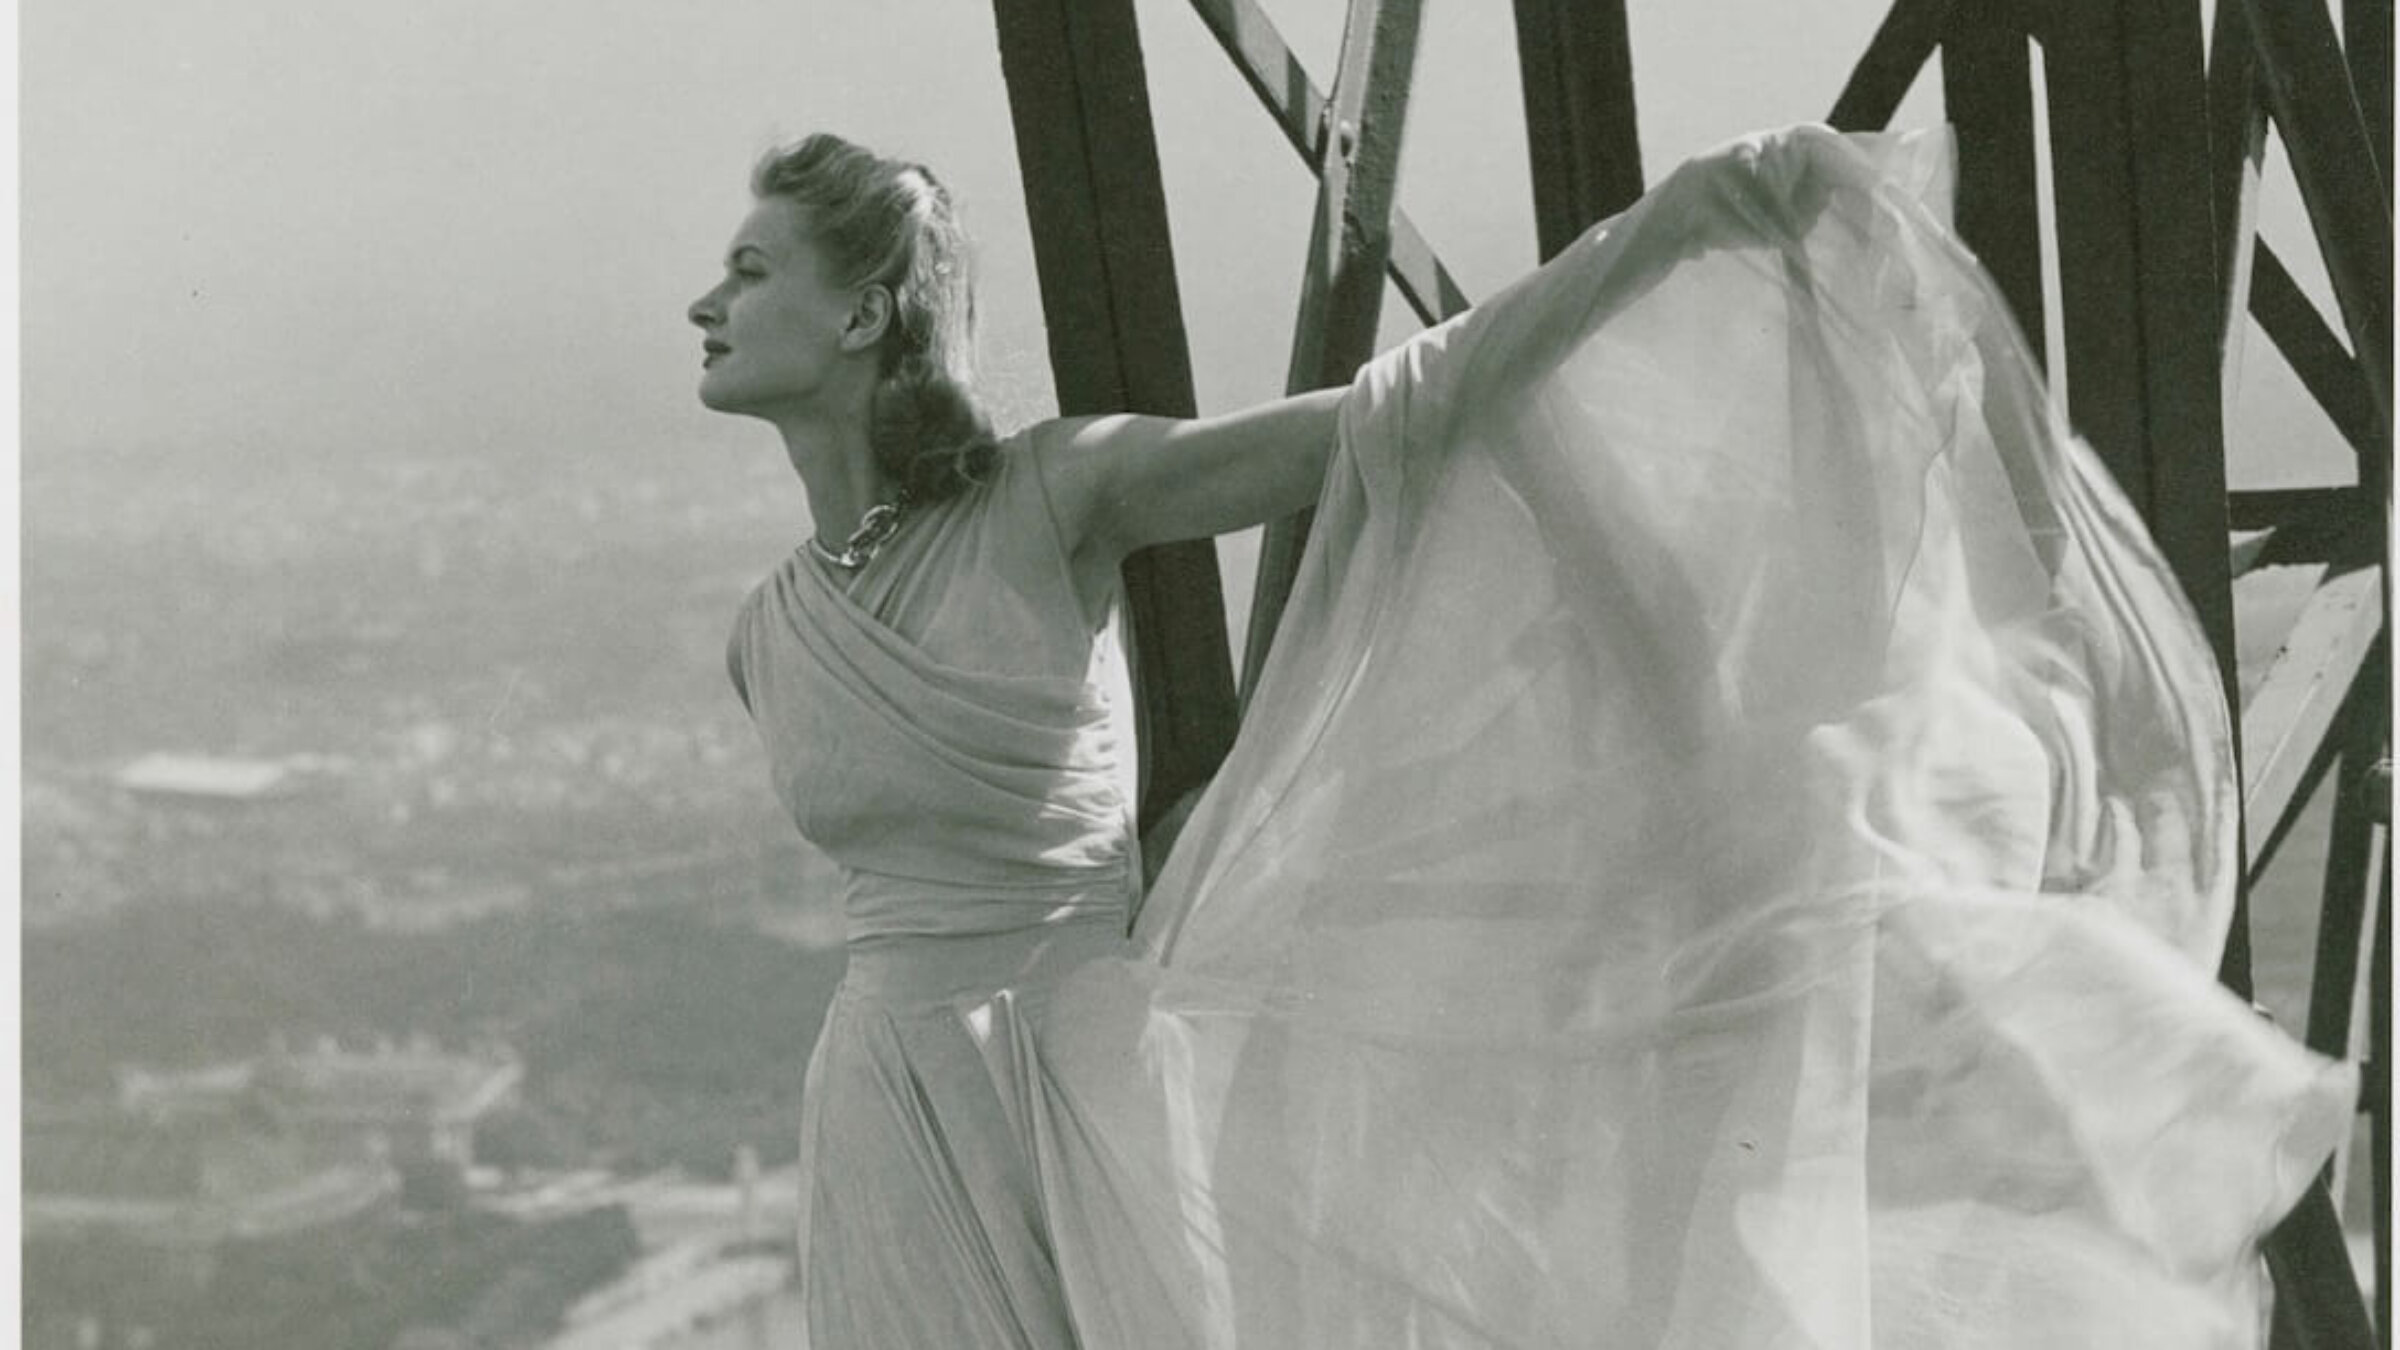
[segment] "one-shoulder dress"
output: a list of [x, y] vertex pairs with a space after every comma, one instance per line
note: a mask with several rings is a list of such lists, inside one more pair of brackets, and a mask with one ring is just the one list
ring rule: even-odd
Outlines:
[[1943, 225], [1947, 140], [1792, 130], [1744, 139], [1691, 162], [1527, 279], [1370, 363], [1352, 386], [1302, 572], [1236, 745], [1140, 911], [1131, 708], [1116, 611], [1079, 602], [1046, 491], [1041, 435], [1011, 441], [989, 483], [921, 513], [856, 576], [796, 554], [749, 596], [730, 657], [791, 816], [843, 869], [851, 958], [803, 1089], [800, 1273], [815, 1349], [1299, 1347], [2218, 1347], [2261, 1343], [2259, 1242], [2348, 1128], [2356, 1076], [2307, 1053], [2212, 982], [2236, 881], [2233, 740], [2212, 654], [2139, 519], [2061, 420], [1991, 285]]

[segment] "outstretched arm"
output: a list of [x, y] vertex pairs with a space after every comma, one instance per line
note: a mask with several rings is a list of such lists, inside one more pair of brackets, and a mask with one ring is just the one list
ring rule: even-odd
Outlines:
[[1046, 483], [1069, 551], [1083, 566], [1112, 567], [1130, 552], [1155, 544], [1214, 536], [1287, 515], [1315, 503], [1329, 460], [1342, 388], [1307, 393], [1219, 417], [1179, 419], [1127, 414], [1062, 420], [1040, 428]]

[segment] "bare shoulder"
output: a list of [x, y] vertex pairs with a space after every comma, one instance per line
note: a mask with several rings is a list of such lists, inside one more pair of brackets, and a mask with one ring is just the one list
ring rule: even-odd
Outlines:
[[1029, 429], [1028, 447], [1043, 477], [1061, 533], [1072, 555], [1097, 554], [1111, 566], [1130, 551], [1156, 544], [1211, 536], [1257, 524], [1313, 502], [1330, 452], [1341, 391], [1325, 389], [1222, 415], [1185, 419], [1131, 413], [1057, 419]]
[[1111, 507], [1125, 486], [1122, 480], [1128, 462], [1163, 441], [1184, 420], [1140, 414], [1121, 413], [1054, 418], [1026, 429], [1024, 447], [1041, 479], [1064, 544], [1071, 555], [1110, 547], [1106, 538]]
[[1110, 533], [1111, 503], [1121, 489], [1111, 476], [1130, 450], [1129, 437], [1160, 436], [1176, 420], [1128, 413], [1057, 418], [1035, 424], [1021, 432], [1021, 451], [1040, 484], [1060, 544], [1087, 614], [1099, 613], [1116, 584], [1117, 570], [1126, 550]]

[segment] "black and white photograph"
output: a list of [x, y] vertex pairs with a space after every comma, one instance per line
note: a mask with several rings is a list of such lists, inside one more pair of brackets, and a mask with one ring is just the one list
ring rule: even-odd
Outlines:
[[18, 1344], [48, 1350], [2390, 1350], [2392, 0], [504, 0], [21, 0], [17, 5]]

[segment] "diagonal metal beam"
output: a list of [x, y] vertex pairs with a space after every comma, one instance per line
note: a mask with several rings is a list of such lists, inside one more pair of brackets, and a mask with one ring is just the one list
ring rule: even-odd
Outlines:
[[2249, 296], [2249, 311], [2344, 439], [2362, 456], [2376, 454], [2380, 430], [2374, 400], [2358, 362], [2285, 267], [2277, 253], [2262, 240], [2256, 245]]
[[1872, 131], [1884, 129], [1938, 45], [1948, 23], [1952, 0], [1895, 0], [1827, 116], [1827, 123], [1841, 131]]
[[[1374, 351], [1391, 243], [1391, 224], [1404, 126], [1421, 18], [1419, 0], [1350, 0], [1334, 93], [1327, 112], [1329, 136], [1317, 167], [1320, 184], [1286, 388], [1295, 393], [1347, 383]], [[1240, 688], [1245, 703], [1263, 667], [1298, 570], [1313, 512], [1304, 511], [1268, 526], [1261, 543]]]
[[[2364, 377], [2374, 399], [2388, 448], [2391, 407], [2393, 227], [2377, 158], [2324, 0], [2241, 0], [2256, 47], [2268, 103], [2283, 141]], [[2388, 481], [2388, 466], [2372, 461], [2368, 467], [2376, 481]], [[2389, 448], [2368, 459], [2378, 462]]]
[[[1256, 0], [1191, 0], [1194, 11], [1305, 163], [1314, 169], [1324, 157], [1329, 104]], [[1421, 321], [1430, 325], [1465, 311], [1472, 303], [1414, 224], [1395, 204], [1391, 214], [1390, 276]]]
[[2388, 690], [2370, 679], [2355, 689], [2331, 741], [2340, 753], [2319, 920], [2316, 971], [2346, 977], [2338, 982], [2319, 979], [2309, 992], [2306, 1043], [2321, 1054], [2356, 1062], [2366, 1057], [2368, 1029], [2358, 1015], [2371, 1003], [2370, 976], [2379, 897], [2371, 883], [2380, 869], [2386, 842], [2367, 802], [2367, 777], [2380, 754], [2389, 726]]
[[2383, 629], [2381, 578], [2375, 569], [2362, 569], [2327, 578], [2307, 601], [2277, 657], [2241, 712], [2244, 814], [2251, 823], [2246, 844], [2245, 871], [2255, 875], [2279, 843], [2320, 764], [2329, 731]]

